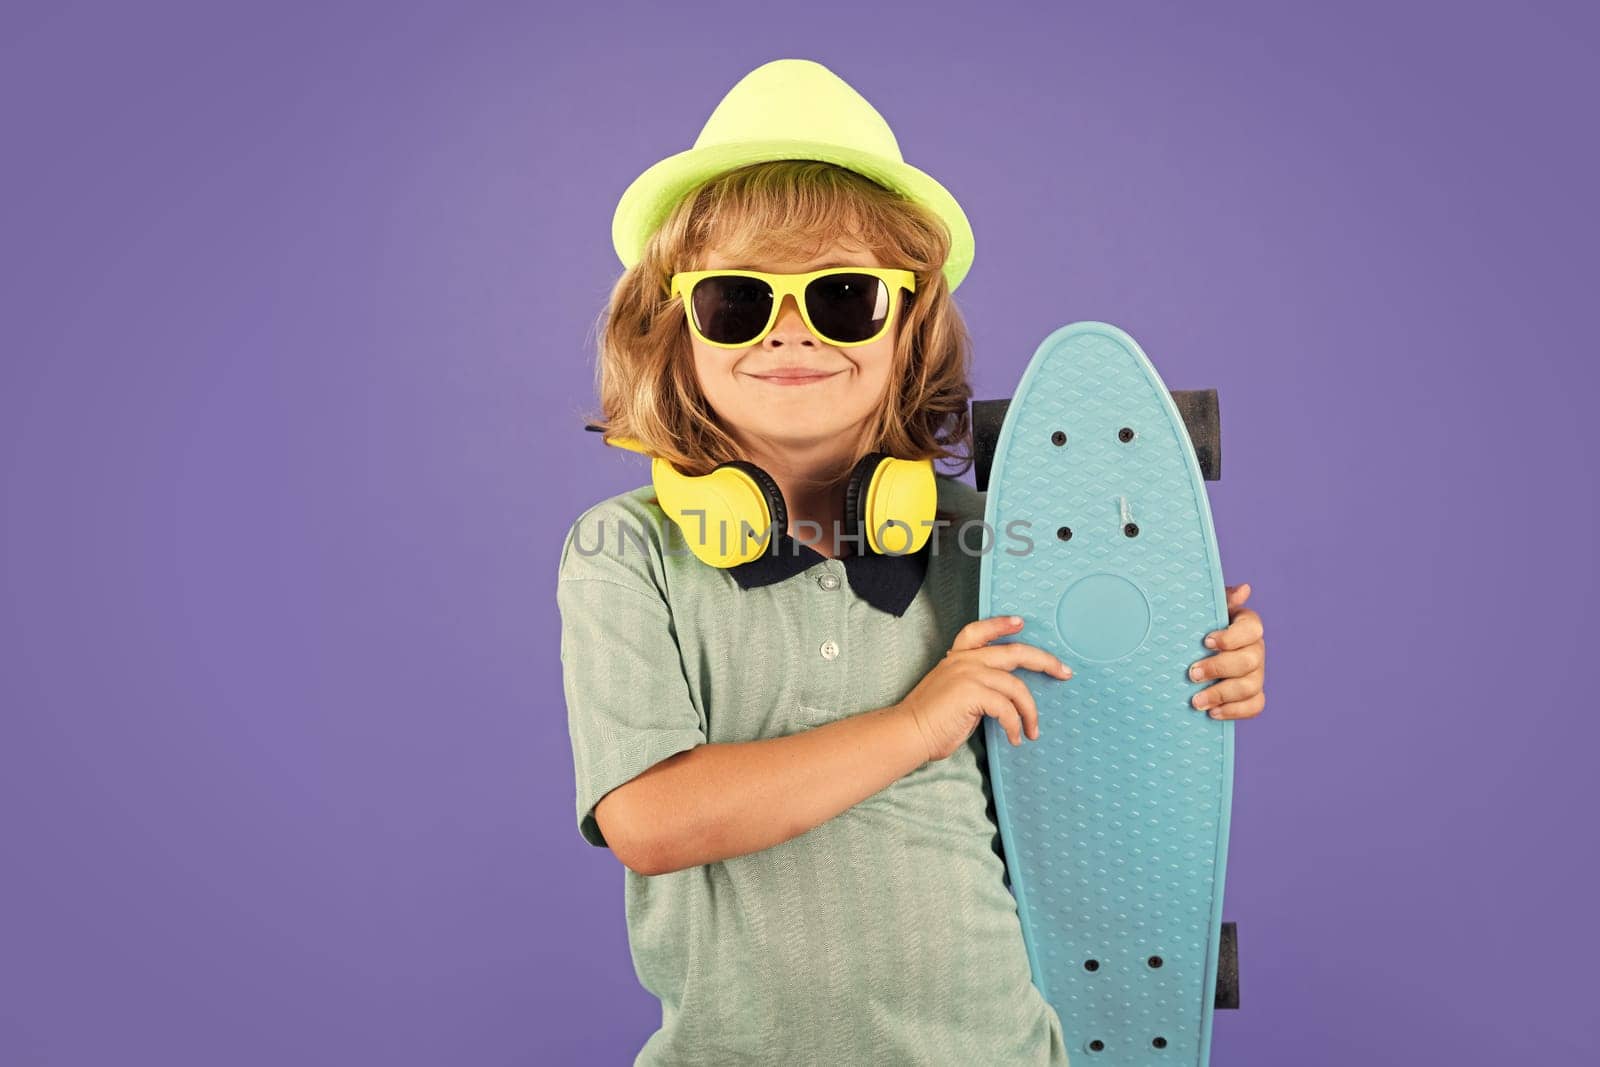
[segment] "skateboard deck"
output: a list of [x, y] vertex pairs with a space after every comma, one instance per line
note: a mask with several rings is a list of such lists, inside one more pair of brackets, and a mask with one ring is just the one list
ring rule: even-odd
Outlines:
[[1160, 377], [1133, 338], [1111, 325], [1086, 321], [1057, 329], [1039, 345], [1005, 413], [989, 475], [985, 516], [994, 539], [981, 564], [979, 617], [1016, 613], [1025, 623], [1014, 639], [1048, 649], [1074, 669], [1070, 681], [1019, 669], [1040, 710], [1040, 739], [1012, 746], [995, 718], [984, 718], [989, 773], [1012, 893], [1015, 897], [1035, 983], [1060, 1016], [1071, 1056], [1096, 1065], [1208, 1064], [1215, 1002], [1233, 770], [1233, 722], [1214, 720], [1188, 703], [1205, 684], [1189, 680], [1188, 665], [1210, 654], [1202, 639], [1228, 624], [1225, 591], [1208, 499], [1189, 433]]

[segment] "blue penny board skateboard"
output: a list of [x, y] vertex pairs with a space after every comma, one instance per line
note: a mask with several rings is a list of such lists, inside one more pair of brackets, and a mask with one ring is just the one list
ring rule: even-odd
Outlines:
[[1013, 639], [1055, 652], [1075, 673], [1069, 681], [1019, 669], [1040, 710], [1040, 739], [1012, 746], [995, 718], [984, 718], [989, 771], [1005, 856], [1035, 983], [1060, 1016], [1071, 1057], [1093, 1065], [1208, 1064], [1216, 988], [1233, 769], [1233, 722], [1214, 720], [1188, 703], [1204, 685], [1188, 679], [1188, 665], [1212, 653], [1202, 639], [1227, 625], [1226, 595], [1208, 500], [1187, 427], [1160, 377], [1132, 337], [1112, 326], [1087, 321], [1057, 329], [1038, 347], [1005, 413], [990, 471], [986, 512], [993, 539], [982, 560], [978, 616], [1019, 614], [1025, 625]]

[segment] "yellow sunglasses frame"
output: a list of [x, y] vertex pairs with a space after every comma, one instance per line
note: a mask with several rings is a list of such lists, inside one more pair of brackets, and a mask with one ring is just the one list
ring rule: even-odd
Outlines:
[[[858, 266], [839, 266], [798, 274], [782, 274], [740, 269], [729, 269], [682, 272], [673, 275], [669, 287], [669, 298], [680, 298], [690, 330], [702, 342], [713, 347], [729, 350], [738, 350], [756, 346], [769, 335], [779, 316], [785, 297], [791, 295], [808, 330], [820, 340], [833, 347], [855, 347], [872, 343], [882, 338], [900, 310], [900, 289], [915, 293], [916, 274], [907, 269]], [[836, 274], [864, 274], [877, 278], [890, 288], [890, 307], [882, 329], [872, 337], [860, 341], [844, 342], [831, 339], [813, 324], [805, 300], [805, 289], [814, 280]], [[751, 341], [735, 344], [725, 344], [708, 339], [699, 328], [693, 312], [691, 296], [694, 286], [703, 279], [720, 276], [748, 277], [766, 281], [774, 294], [770, 316], [764, 327]]]

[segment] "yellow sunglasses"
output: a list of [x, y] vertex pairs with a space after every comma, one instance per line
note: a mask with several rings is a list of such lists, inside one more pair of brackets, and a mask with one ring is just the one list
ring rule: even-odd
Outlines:
[[690, 328], [701, 341], [714, 347], [734, 349], [755, 345], [766, 337], [775, 324], [785, 295], [792, 295], [808, 329], [823, 342], [840, 348], [868, 344], [884, 336], [900, 304], [900, 289], [915, 293], [916, 275], [908, 269], [850, 266], [827, 268], [798, 275], [731, 269], [682, 272], [672, 275], [668, 296], [682, 298]]

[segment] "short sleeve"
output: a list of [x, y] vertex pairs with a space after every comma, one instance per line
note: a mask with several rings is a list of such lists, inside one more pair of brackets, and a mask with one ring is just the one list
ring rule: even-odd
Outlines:
[[596, 542], [597, 511], [591, 509], [575, 523], [562, 550], [557, 589], [562, 628], [560, 655], [575, 771], [577, 824], [582, 837], [595, 846], [607, 846], [593, 811], [605, 794], [670, 756], [706, 742], [705, 726], [689, 692], [669, 605], [650, 573], [648, 559], [632, 545], [621, 551], [613, 546], [609, 521], [604, 549], [585, 553], [579, 546]]

